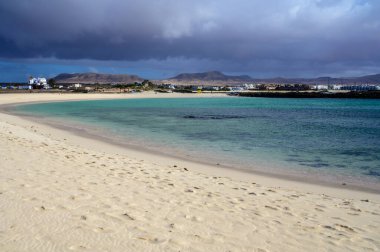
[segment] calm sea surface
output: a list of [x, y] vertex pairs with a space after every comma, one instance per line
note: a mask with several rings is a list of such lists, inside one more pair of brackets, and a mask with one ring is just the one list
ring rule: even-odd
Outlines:
[[340, 99], [282, 99], [260, 98], [227, 98], [143, 99], [88, 101], [24, 105], [16, 107], [19, 112], [61, 120], [65, 123], [79, 127], [87, 127], [89, 132], [105, 136], [124, 144], [143, 146], [147, 149], [194, 160], [229, 166], [233, 168], [260, 171], [269, 173], [311, 178], [318, 180], [339, 183], [344, 182], [380, 188], [380, 100]]

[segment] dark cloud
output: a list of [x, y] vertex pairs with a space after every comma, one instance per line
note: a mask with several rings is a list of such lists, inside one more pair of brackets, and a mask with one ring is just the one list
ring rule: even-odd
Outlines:
[[65, 60], [77, 60], [122, 61], [126, 64], [157, 61], [175, 68], [172, 64], [179, 61], [191, 68], [198, 68], [206, 62], [226, 72], [270, 73], [287, 74], [314, 73], [318, 74], [336, 72], [349, 73], [359, 68], [365, 71], [379, 67], [380, 57], [380, 1], [360, 0], [267, 0], [208, 0], [142, 0], [138, 1], [126, 0], [64, 0], [60, 1], [42, 0], [20, 0], [16, 1], [0, 0], [0, 57], [4, 59], [49, 58]]

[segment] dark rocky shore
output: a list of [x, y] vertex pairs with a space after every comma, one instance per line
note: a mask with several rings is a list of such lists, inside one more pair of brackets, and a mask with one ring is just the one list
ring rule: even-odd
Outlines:
[[237, 96], [246, 97], [257, 97], [280, 98], [349, 98], [372, 99], [380, 99], [380, 91], [365, 91], [361, 92], [350, 92], [344, 93], [338, 92], [340, 93], [328, 92], [241, 92], [236, 94]]

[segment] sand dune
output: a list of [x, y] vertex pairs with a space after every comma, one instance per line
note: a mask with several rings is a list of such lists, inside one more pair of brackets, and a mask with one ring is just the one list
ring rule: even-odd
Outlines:
[[[279, 187], [275, 179], [269, 178], [263, 183], [258, 176], [252, 175], [243, 180], [215, 171], [200, 172], [200, 166], [167, 158], [162, 162], [144, 154], [138, 155], [131, 151], [111, 149], [104, 143], [93, 144], [93, 140], [88, 140], [13, 116], [0, 113], [0, 251], [305, 251], [313, 249], [317, 251], [380, 251], [380, 204], [379, 195], [356, 191], [342, 191], [332, 188], [324, 188], [322, 194], [301, 186], [291, 187], [292, 183]], [[35, 100], [54, 100], [59, 95], [0, 95], [1, 104]], [[80, 99], [101, 98], [97, 95], [81, 96]], [[101, 96], [102, 98], [114, 98], [120, 95]], [[72, 95], [64, 99], [74, 99], [79, 96]]]

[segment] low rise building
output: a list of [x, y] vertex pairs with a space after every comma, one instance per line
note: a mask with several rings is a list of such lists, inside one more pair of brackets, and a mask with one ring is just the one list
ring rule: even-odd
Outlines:
[[47, 82], [46, 78], [39, 78], [41, 77], [36, 78], [30, 77], [29, 80], [28, 84], [32, 86], [34, 88], [40, 89], [42, 88], [47, 89], [51, 87], [47, 84]]

